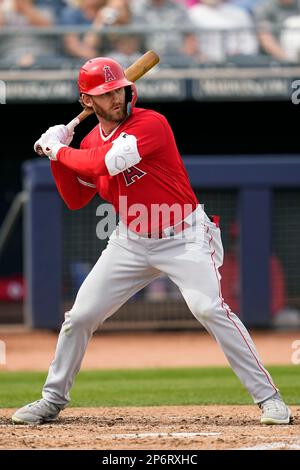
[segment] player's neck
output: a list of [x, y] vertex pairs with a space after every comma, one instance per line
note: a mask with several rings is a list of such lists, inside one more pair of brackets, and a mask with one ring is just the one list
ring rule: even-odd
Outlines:
[[106, 136], [110, 135], [113, 131], [114, 130], [119, 126], [122, 121], [117, 121], [112, 123], [110, 122], [106, 122], [100, 121], [101, 128], [103, 133], [105, 137]]

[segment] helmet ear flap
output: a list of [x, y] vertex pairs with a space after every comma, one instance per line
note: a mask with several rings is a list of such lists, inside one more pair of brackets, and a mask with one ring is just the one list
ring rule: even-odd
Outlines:
[[132, 101], [132, 91], [131, 86], [126, 86], [125, 89], [125, 97], [126, 103], [128, 103]]
[[128, 86], [125, 87], [125, 99], [126, 105], [127, 113], [129, 116], [137, 100], [137, 92], [136, 87], [133, 83], [132, 85]]

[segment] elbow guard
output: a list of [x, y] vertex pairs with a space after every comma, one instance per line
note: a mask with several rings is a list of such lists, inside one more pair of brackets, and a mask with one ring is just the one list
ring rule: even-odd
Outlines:
[[108, 171], [111, 176], [115, 176], [123, 171], [140, 162], [141, 160], [137, 147], [137, 140], [135, 136], [127, 134], [123, 132], [117, 139], [115, 139], [111, 148], [105, 155], [105, 163]]

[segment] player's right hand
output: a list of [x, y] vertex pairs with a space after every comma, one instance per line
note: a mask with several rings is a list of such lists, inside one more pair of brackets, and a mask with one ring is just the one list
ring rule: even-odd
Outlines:
[[74, 129], [78, 123], [74, 120], [67, 126], [63, 125], [63, 124], [50, 127], [34, 144], [34, 151], [40, 155], [44, 154], [41, 148], [41, 139], [45, 136], [53, 136], [55, 141], [56, 140], [65, 145], [69, 146], [73, 139], [74, 133]]

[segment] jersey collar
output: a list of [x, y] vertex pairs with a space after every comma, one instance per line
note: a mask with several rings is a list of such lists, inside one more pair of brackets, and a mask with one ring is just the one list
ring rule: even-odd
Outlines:
[[115, 133], [118, 129], [125, 121], [127, 119], [127, 115], [126, 118], [122, 121], [120, 123], [109, 135], [105, 136], [102, 129], [101, 122], [99, 122], [99, 127], [100, 135], [102, 140], [105, 141], [109, 140]]

